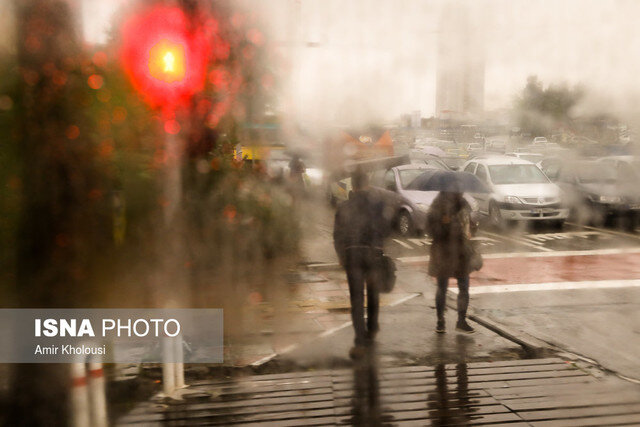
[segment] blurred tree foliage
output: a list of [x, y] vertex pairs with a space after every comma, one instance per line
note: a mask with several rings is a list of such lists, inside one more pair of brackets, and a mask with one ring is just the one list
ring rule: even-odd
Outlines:
[[572, 121], [572, 110], [584, 95], [584, 89], [577, 87], [572, 89], [565, 85], [550, 85], [545, 89], [541, 81], [535, 76], [530, 76], [522, 93], [515, 101], [515, 112], [518, 123], [523, 132], [527, 132], [533, 135], [549, 135], [552, 130], [561, 126], [569, 126]]
[[[162, 179], [168, 161], [164, 123], [158, 112], [150, 110], [133, 90], [118, 64], [118, 28], [114, 28], [111, 43], [97, 49], [86, 48], [79, 40], [67, 2], [60, 0], [15, 0], [19, 44], [16, 56], [1, 58], [0, 105], [0, 235], [4, 246], [0, 254], [0, 296], [3, 306], [55, 307], [142, 306], [159, 302], [146, 297], [154, 287], [163, 242], [158, 239], [158, 229], [163, 227], [162, 212], [164, 206]], [[275, 73], [270, 66], [272, 52], [250, 13], [235, 10], [231, 1], [203, 3], [183, 0], [182, 7], [196, 19], [202, 11], [216, 18], [215, 49], [204, 92], [193, 98], [191, 105], [176, 115], [182, 129], [178, 137], [185, 145], [182, 167], [182, 212], [187, 227], [177, 231], [185, 249], [178, 264], [188, 279], [190, 305], [218, 307], [225, 302], [219, 298], [233, 288], [238, 299], [246, 301], [246, 290], [280, 284], [281, 269], [295, 261], [299, 234], [291, 197], [282, 188], [272, 185], [262, 170], [235, 160], [234, 148], [239, 142], [256, 144], [243, 131], [243, 123], [259, 123], [276, 87]], [[14, 374], [14, 406], [9, 419], [40, 424], [64, 421], [66, 372], [60, 366], [16, 367]]]
[[[61, 244], [68, 248], [73, 240], [61, 224], [75, 223], [74, 230], [94, 251], [76, 251], [84, 263], [73, 262], [81, 293], [94, 294], [81, 299], [81, 305], [106, 303], [118, 292], [116, 283], [127, 282], [126, 289], [131, 290], [131, 282], [119, 277], [120, 272], [142, 287], [154, 285], [138, 281], [156, 254], [155, 232], [161, 223], [163, 201], [161, 177], [167, 162], [163, 124], [160, 114], [148, 108], [130, 86], [118, 62], [119, 30], [114, 26], [110, 43], [97, 49], [82, 49], [76, 41], [73, 49], [53, 49], [46, 55], [29, 55], [41, 61], [26, 71], [16, 57], [2, 59], [3, 80], [0, 87], [0, 133], [3, 144], [0, 153], [2, 188], [0, 235], [9, 248], [16, 248], [20, 221], [25, 219], [25, 201], [38, 199], [40, 204], [29, 224], [23, 224], [23, 230], [31, 230], [49, 216], [48, 232], [25, 240], [40, 248], [51, 243], [51, 251], [58, 251]], [[233, 238], [202, 240], [206, 230], [220, 227], [230, 231], [236, 223], [242, 234], [251, 235], [255, 239], [236, 249], [238, 256], [233, 260], [237, 268], [251, 268], [251, 263], [293, 254], [296, 250], [297, 228], [288, 196], [280, 189], [270, 185], [266, 176], [239, 165], [234, 158], [234, 148], [239, 142], [252, 143], [242, 129], [244, 123], [257, 123], [264, 120], [264, 108], [272, 99], [276, 86], [275, 73], [270, 62], [271, 49], [251, 14], [234, 9], [231, 2], [197, 4], [185, 1], [185, 8], [196, 16], [203, 12], [215, 18], [216, 28], [212, 63], [208, 72], [206, 90], [194, 98], [187, 110], [177, 112], [181, 130], [179, 137], [186, 140], [183, 174], [184, 211], [189, 217], [188, 238], [197, 243], [198, 262], [184, 261], [191, 268], [214, 269], [225, 246], [239, 245], [245, 240]], [[7, 290], [15, 284], [15, 250], [2, 251], [2, 289]], [[69, 198], [43, 200], [44, 195], [65, 192], [79, 203], [52, 219], [53, 205], [62, 206]], [[49, 91], [63, 81], [52, 103], [43, 103], [41, 93], [33, 90]], [[39, 142], [31, 147], [44, 162], [35, 165], [33, 153], [25, 151], [25, 138], [33, 138]], [[35, 120], [25, 127], [23, 118], [33, 116], [36, 104], [48, 106]], [[41, 185], [24, 198], [25, 180]], [[230, 223], [224, 217], [230, 206], [236, 211], [236, 221]], [[34, 47], [39, 36], [23, 25]], [[75, 214], [80, 208], [89, 222], [82, 225]], [[56, 181], [51, 174], [63, 164], [63, 170]], [[53, 155], [48, 148], [53, 144], [62, 156]], [[58, 2], [41, 0], [34, 3], [50, 6]], [[42, 262], [52, 259], [50, 253], [43, 253]], [[78, 290], [64, 292], [63, 301]], [[78, 176], [76, 188], [72, 180], [74, 172]], [[83, 155], [74, 153], [79, 145]], [[129, 265], [143, 259], [141, 265]]]
[[9, 295], [10, 285], [15, 283], [15, 255], [17, 223], [20, 215], [21, 174], [22, 164], [18, 150], [18, 130], [16, 126], [17, 114], [18, 109], [15, 103], [19, 94], [19, 87], [16, 58], [0, 58], [0, 73], [3, 77], [0, 81], [0, 233], [0, 241], [4, 247], [0, 254], [0, 300], [10, 304]]

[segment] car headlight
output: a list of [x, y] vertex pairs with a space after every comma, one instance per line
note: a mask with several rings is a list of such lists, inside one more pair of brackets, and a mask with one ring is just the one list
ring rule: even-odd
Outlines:
[[505, 196], [504, 201], [507, 203], [518, 204], [522, 204], [522, 202], [518, 197], [514, 196]]
[[594, 202], [612, 204], [620, 203], [622, 202], [622, 198], [618, 196], [595, 195], [594, 195], [588, 195], [589, 199]]
[[418, 203], [416, 204], [418, 208], [419, 209], [424, 212], [427, 212], [429, 210], [430, 206], [430, 205], [422, 203]]
[[622, 198], [618, 196], [601, 196], [600, 195], [599, 200], [601, 203], [620, 203], [622, 202]]

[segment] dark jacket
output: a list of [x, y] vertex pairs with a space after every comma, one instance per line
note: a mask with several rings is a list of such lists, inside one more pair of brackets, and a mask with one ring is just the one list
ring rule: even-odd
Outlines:
[[462, 198], [453, 198], [441, 192], [434, 200], [427, 215], [427, 231], [432, 239], [428, 272], [433, 277], [467, 277], [471, 271], [470, 264], [470, 255], [469, 251], [471, 234], [470, 226], [471, 222], [471, 209], [467, 201]]
[[388, 225], [383, 216], [384, 202], [372, 191], [365, 190], [352, 192], [348, 200], [340, 204], [335, 215], [333, 236], [335, 249], [342, 265], [344, 266], [346, 249], [352, 247], [363, 247], [374, 248], [382, 250], [385, 236], [388, 232]]

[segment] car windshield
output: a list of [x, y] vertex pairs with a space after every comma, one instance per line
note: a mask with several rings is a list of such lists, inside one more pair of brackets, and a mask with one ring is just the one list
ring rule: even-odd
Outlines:
[[618, 179], [616, 169], [609, 167], [601, 167], [604, 165], [586, 164], [582, 164], [581, 167], [574, 168], [577, 172], [577, 178], [580, 183], [588, 184], [591, 183], [615, 183]]
[[447, 165], [440, 161], [435, 159], [434, 159], [429, 158], [425, 159], [420, 160], [430, 167], [439, 169], [443, 170], [447, 170], [449, 169]]
[[498, 185], [507, 184], [519, 184], [542, 183], [546, 183], [550, 181], [538, 167], [532, 164], [509, 164], [507, 165], [497, 165], [489, 166], [489, 172], [493, 183]]
[[466, 160], [461, 158], [456, 157], [456, 158], [449, 157], [447, 158], [442, 158], [442, 161], [450, 168], [455, 169], [459, 168], [464, 164]]
[[415, 178], [425, 172], [427, 169], [421, 168], [423, 169], [407, 169], [399, 170], [399, 174], [401, 183], [402, 184], [402, 188], [406, 188]]

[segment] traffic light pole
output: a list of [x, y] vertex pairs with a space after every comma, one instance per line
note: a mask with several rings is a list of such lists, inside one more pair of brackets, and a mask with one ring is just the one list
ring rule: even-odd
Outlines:
[[[163, 186], [164, 208], [163, 256], [167, 258], [163, 264], [163, 269], [170, 269], [162, 275], [161, 280], [165, 281], [162, 286], [163, 296], [169, 296], [168, 300], [162, 301], [163, 305], [173, 305], [182, 306], [185, 300], [177, 300], [187, 291], [182, 268], [183, 239], [184, 219], [180, 211], [182, 199], [182, 183], [183, 141], [176, 135], [165, 133], [165, 141], [166, 165]], [[181, 336], [173, 338], [165, 338], [162, 346], [163, 356], [162, 370], [163, 374], [163, 390], [165, 395], [173, 397], [176, 391], [185, 387], [182, 341]], [[170, 283], [165, 282], [170, 277]]]
[[[198, 14], [198, 0], [180, 0], [171, 4], [151, 3], [129, 18], [122, 26], [122, 44], [121, 54], [122, 64], [133, 85], [152, 108], [160, 109], [165, 129], [163, 153], [162, 200], [163, 227], [158, 240], [159, 261], [157, 282], [152, 299], [156, 307], [174, 308], [187, 306], [191, 300], [187, 283], [185, 240], [185, 217], [182, 211], [183, 187], [182, 173], [185, 149], [183, 138], [178, 135], [180, 128], [176, 120], [176, 110], [187, 103], [194, 94], [204, 90], [211, 48], [208, 32], [200, 25], [201, 20]], [[164, 393], [168, 396], [173, 396], [176, 390], [184, 386], [181, 338], [163, 343], [163, 367]]]

